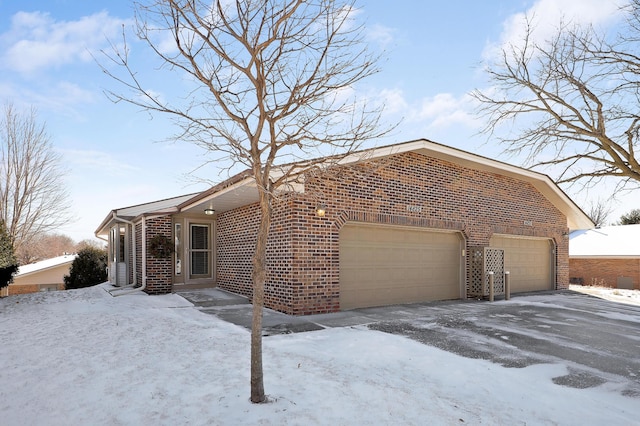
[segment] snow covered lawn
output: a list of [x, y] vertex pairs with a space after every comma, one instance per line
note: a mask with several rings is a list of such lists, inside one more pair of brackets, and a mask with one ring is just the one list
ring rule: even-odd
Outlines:
[[113, 298], [100, 286], [85, 289], [10, 297], [0, 300], [0, 425], [236, 425], [240, 424], [289, 425], [444, 425], [459, 424], [512, 425], [521, 424], [600, 425], [630, 425], [640, 421], [640, 399], [623, 396], [608, 384], [580, 390], [553, 384], [552, 378], [567, 374], [567, 366], [559, 364], [539, 364], [524, 368], [505, 368], [491, 362], [465, 358], [401, 337], [354, 326], [264, 338], [265, 388], [272, 402], [258, 406], [249, 403], [249, 332], [194, 309], [189, 302], [177, 295], [151, 296], [136, 294]]
[[636, 290], [622, 289], [617, 289], [605, 287], [591, 286], [570, 285], [570, 290], [616, 302], [636, 305], [640, 305], [640, 291]]

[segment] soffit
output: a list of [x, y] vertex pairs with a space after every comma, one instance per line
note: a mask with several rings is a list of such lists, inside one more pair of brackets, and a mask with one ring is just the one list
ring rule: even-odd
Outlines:
[[259, 200], [259, 193], [257, 187], [253, 178], [248, 177], [218, 191], [204, 196], [192, 197], [192, 200], [186, 200], [180, 207], [180, 212], [184, 213], [201, 214], [207, 209], [213, 209], [217, 212], [223, 212], [258, 202]]

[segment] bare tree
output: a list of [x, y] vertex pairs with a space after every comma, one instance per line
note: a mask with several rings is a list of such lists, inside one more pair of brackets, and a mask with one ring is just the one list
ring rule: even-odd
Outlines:
[[86, 248], [90, 248], [97, 249], [106, 250], [106, 246], [104, 242], [96, 239], [84, 239], [80, 241], [80, 242], [76, 244], [76, 249], [75, 247], [76, 252]]
[[[111, 91], [109, 95], [114, 101], [125, 101], [152, 112], [166, 113], [173, 117], [181, 130], [174, 138], [195, 144], [210, 153], [226, 156], [217, 164], [230, 168], [240, 164], [248, 167], [259, 191], [260, 222], [253, 262], [253, 316], [251, 340], [251, 402], [266, 402], [263, 383], [262, 350], [262, 317], [264, 286], [266, 275], [266, 250], [274, 200], [292, 181], [357, 149], [363, 141], [380, 136], [386, 132], [379, 130], [380, 107], [371, 107], [353, 96], [353, 85], [377, 71], [376, 58], [368, 52], [362, 38], [362, 27], [353, 24], [354, 0], [240, 0], [236, 1], [156, 0], [145, 4], [135, 3], [137, 37], [147, 43], [166, 68], [188, 76], [196, 85], [183, 97], [189, 101], [171, 103], [145, 87], [130, 64], [126, 45], [107, 54], [110, 60], [121, 66], [124, 73], [117, 75], [104, 65], [102, 69], [131, 91], [124, 94]], [[171, 35], [174, 49], [168, 49], [159, 35]]]
[[[488, 120], [484, 132], [506, 144], [507, 153], [526, 154], [528, 166], [545, 167], [555, 175], [558, 183], [580, 183], [587, 187], [593, 186], [606, 177], [618, 178], [615, 192], [627, 186], [636, 187], [640, 181], [640, 164], [636, 156], [640, 131], [640, 55], [638, 51], [640, 32], [640, 0], [634, 0], [627, 10], [629, 25], [618, 28], [619, 33], [613, 36], [600, 33], [591, 27], [582, 28], [570, 25], [561, 25], [554, 37], [544, 42], [535, 42], [533, 36], [535, 29], [529, 19], [522, 43], [504, 47], [500, 59], [487, 65], [487, 71], [493, 87], [484, 91], [476, 90], [473, 95], [480, 103], [480, 114]], [[503, 131], [502, 125], [513, 126]]]
[[66, 253], [75, 253], [77, 245], [74, 240], [68, 236], [57, 233], [49, 233], [36, 235], [27, 242], [21, 245], [19, 251], [15, 252], [18, 260], [21, 265], [32, 263], [36, 261], [42, 260], [64, 255]]
[[18, 112], [11, 104], [6, 104], [0, 120], [0, 217], [5, 223], [16, 253], [35, 236], [48, 232], [66, 223], [69, 219], [70, 206], [63, 180], [63, 173], [60, 157], [54, 150], [44, 125], [38, 123], [36, 111], [32, 109], [25, 113]]
[[589, 205], [588, 213], [587, 213], [589, 217], [595, 225], [597, 229], [598, 228], [605, 226], [609, 216], [611, 214], [612, 210], [611, 206], [604, 201], [600, 199]]

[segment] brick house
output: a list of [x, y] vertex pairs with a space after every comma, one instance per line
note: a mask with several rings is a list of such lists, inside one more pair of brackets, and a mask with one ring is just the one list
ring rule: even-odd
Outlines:
[[[268, 275], [265, 287], [265, 305], [275, 310], [297, 315], [338, 311], [351, 308], [432, 300], [458, 299], [477, 295], [480, 284], [485, 286], [487, 259], [497, 252], [502, 269], [510, 272], [513, 292], [560, 289], [569, 286], [568, 231], [594, 227], [589, 218], [545, 175], [425, 140], [416, 141], [368, 150], [348, 158], [327, 172], [310, 176], [274, 203], [274, 214], [268, 245]], [[152, 295], [195, 286], [215, 286], [250, 297], [251, 291], [251, 263], [258, 223], [258, 193], [251, 175], [243, 172], [203, 192], [115, 210], [106, 217], [95, 234], [109, 241], [111, 284], [141, 286]], [[174, 254], [158, 253], [158, 244], [163, 238], [176, 246]]]
[[570, 250], [569, 254], [570, 276], [570, 282], [578, 284], [630, 289], [640, 289], [640, 247], [637, 243], [640, 239], [640, 224], [633, 225], [611, 226], [594, 229], [574, 231], [570, 235]]

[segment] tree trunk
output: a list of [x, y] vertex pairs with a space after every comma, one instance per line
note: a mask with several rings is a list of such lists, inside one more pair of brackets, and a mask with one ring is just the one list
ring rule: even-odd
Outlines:
[[261, 403], [266, 402], [263, 380], [262, 347], [262, 327], [264, 296], [264, 286], [266, 278], [266, 254], [267, 242], [271, 220], [272, 211], [271, 200], [271, 194], [266, 191], [261, 191], [260, 196], [260, 220], [255, 251], [253, 259], [253, 269], [252, 273], [253, 285], [253, 311], [251, 341], [251, 401], [255, 403]]

